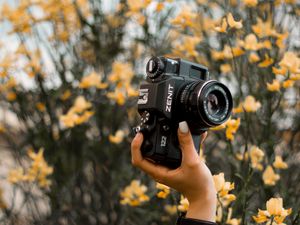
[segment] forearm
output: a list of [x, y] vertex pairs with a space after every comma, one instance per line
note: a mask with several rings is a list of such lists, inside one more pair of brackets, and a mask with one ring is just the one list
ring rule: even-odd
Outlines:
[[210, 192], [205, 196], [207, 197], [194, 201], [190, 200], [190, 203], [189, 208], [186, 215], [186, 218], [191, 218], [208, 221], [213, 222], [215, 222], [216, 208], [217, 201], [216, 196], [216, 194], [214, 190], [210, 190]]

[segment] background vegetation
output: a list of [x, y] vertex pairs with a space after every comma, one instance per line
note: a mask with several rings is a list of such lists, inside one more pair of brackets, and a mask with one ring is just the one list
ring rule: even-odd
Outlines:
[[[299, 225], [300, 181], [300, 50], [300, 2], [295, 0], [241, 0], [211, 1], [201, 0], [189, 1], [129, 0], [111, 1], [89, 0], [17, 0], [13, 1], [1, 1], [0, 102], [2, 110], [16, 117], [13, 124], [3, 117], [0, 129], [2, 151], [8, 151], [15, 164], [3, 178], [1, 184], [9, 182], [11, 189], [5, 190], [0, 187], [0, 224], [175, 224], [177, 212], [187, 210], [188, 202], [166, 186], [156, 184], [130, 164], [130, 130], [137, 122], [136, 99], [139, 82], [143, 79], [145, 63], [152, 54], [179, 57], [206, 65], [210, 71], [211, 77], [227, 84], [233, 93], [235, 107], [231, 120], [210, 132], [201, 156], [211, 169], [214, 176], [218, 193], [218, 209], [216, 213], [218, 223], [235, 225], [261, 223]], [[21, 196], [20, 201], [16, 201], [17, 194]]]

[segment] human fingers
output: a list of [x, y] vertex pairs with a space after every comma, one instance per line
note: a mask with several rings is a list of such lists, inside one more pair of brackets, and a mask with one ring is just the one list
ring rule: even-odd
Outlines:
[[180, 147], [182, 151], [182, 153], [183, 161], [187, 160], [188, 161], [194, 160], [197, 156], [196, 150], [195, 149], [193, 140], [191, 134], [189, 130], [188, 125], [185, 121], [179, 123], [178, 136]]
[[143, 140], [143, 135], [140, 133], [138, 133], [133, 140], [131, 144], [132, 164], [137, 167], [139, 168], [151, 176], [152, 178], [161, 183], [166, 183], [169, 177], [169, 173], [170, 169], [167, 168], [153, 163], [144, 158], [143, 157], [141, 153], [141, 148]]

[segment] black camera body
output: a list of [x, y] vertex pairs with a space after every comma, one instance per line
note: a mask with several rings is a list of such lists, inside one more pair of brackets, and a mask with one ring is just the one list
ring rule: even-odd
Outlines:
[[142, 132], [144, 136], [144, 140], [141, 148], [142, 154], [144, 157], [156, 163], [164, 165], [170, 168], [176, 168], [180, 166], [182, 157], [177, 135], [178, 125], [180, 121], [187, 121], [191, 132], [196, 150], [199, 151], [200, 147], [200, 135], [211, 127], [219, 125], [226, 121], [229, 117], [232, 109], [232, 98], [229, 89], [223, 84], [214, 80], [209, 80], [209, 73], [207, 68], [199, 64], [190, 62], [179, 58], [174, 59], [163, 57], [152, 57], [148, 62], [146, 67], [147, 77], [146, 82], [140, 85], [138, 104], [138, 111], [141, 116], [141, 123], [135, 128], [135, 132]]

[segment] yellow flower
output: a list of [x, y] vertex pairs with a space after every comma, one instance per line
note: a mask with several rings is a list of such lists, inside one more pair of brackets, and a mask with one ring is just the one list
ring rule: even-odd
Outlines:
[[300, 74], [291, 74], [290, 76], [290, 80], [295, 81], [300, 80]]
[[257, 18], [257, 23], [254, 25], [252, 25], [252, 29], [257, 36], [258, 34], [258, 37], [263, 38], [269, 36], [273, 36], [277, 35], [277, 34], [276, 30], [272, 28], [272, 25], [271, 20], [267, 20], [266, 22], [262, 22], [264, 21], [260, 18]]
[[245, 53], [244, 49], [243, 51], [240, 47], [232, 47], [232, 52], [234, 57], [237, 57], [243, 55]]
[[243, 108], [242, 104], [241, 102], [238, 106], [232, 109], [233, 114], [240, 113], [242, 113], [244, 111]]
[[217, 130], [221, 130], [226, 128], [226, 122], [222, 124], [215, 127], [210, 128], [210, 130], [217, 131]]
[[273, 162], [273, 166], [278, 169], [287, 169], [288, 167], [287, 163], [285, 163], [282, 159], [282, 157], [277, 155], [275, 158], [275, 161]]
[[258, 215], [256, 216], [251, 217], [254, 219], [256, 223], [263, 223], [269, 220], [268, 217], [269, 216], [271, 215], [266, 211], [265, 211], [258, 209]]
[[68, 88], [67, 91], [66, 89], [60, 98], [62, 101], [65, 101], [70, 98], [71, 94], [71, 92]]
[[216, 218], [216, 222], [221, 222], [223, 217], [223, 209], [220, 204], [218, 207], [217, 205], [216, 215], [215, 220]]
[[111, 83], [115, 83], [116, 82], [121, 84], [125, 86], [126, 84], [130, 83], [130, 82], [133, 77], [134, 73], [132, 67], [132, 65], [128, 63], [124, 63], [116, 61], [116, 62], [113, 63], [112, 68], [112, 72], [109, 74], [108, 79]]
[[243, 3], [248, 7], [255, 7], [257, 4], [258, 3], [257, 0], [243, 0]]
[[267, 40], [263, 42], [258, 42], [257, 38], [256, 38], [255, 34], [251, 33], [252, 34], [248, 34], [245, 38], [245, 41], [239, 41], [239, 44], [247, 50], [257, 51], [258, 50], [264, 48], [271, 49], [271, 42], [268, 40]]
[[290, 79], [287, 80], [282, 83], [282, 87], [284, 88], [288, 88], [293, 87], [294, 83], [294, 81]]
[[107, 93], [107, 96], [108, 98], [116, 101], [118, 105], [124, 105], [125, 103], [126, 97], [124, 93], [125, 92], [123, 92], [119, 90], [114, 91], [116, 92], [111, 92]]
[[93, 105], [90, 102], [86, 101], [86, 99], [82, 96], [78, 96], [75, 100], [74, 104], [71, 109], [71, 111], [78, 113], [82, 113], [84, 110], [88, 109]]
[[10, 91], [6, 93], [6, 99], [9, 101], [14, 101], [15, 100], [17, 96], [15, 92]]
[[199, 55], [196, 49], [196, 46], [200, 43], [202, 39], [200, 37], [196, 37], [188, 36], [185, 35], [183, 38], [182, 42], [178, 43], [176, 43], [174, 47], [173, 47], [176, 52], [184, 52], [187, 56], [188, 57], [195, 57]]
[[156, 9], [154, 9], [158, 12], [162, 11], [164, 8], [164, 3], [162, 2], [158, 2], [156, 6]]
[[289, 209], [284, 209], [283, 206], [283, 202], [282, 198], [272, 198], [268, 200], [266, 204], [266, 210], [258, 210], [258, 215], [253, 217], [256, 223], [263, 223], [268, 221], [269, 223], [273, 218], [275, 222], [275, 224], [283, 224], [283, 222], [286, 217], [287, 216], [291, 214], [292, 210], [291, 208]]
[[274, 172], [273, 168], [269, 165], [266, 169], [263, 174], [263, 180], [266, 185], [273, 186], [276, 184], [277, 180], [281, 179], [280, 178], [280, 176]]
[[100, 75], [95, 72], [93, 72], [88, 75], [82, 78], [82, 79], [79, 85], [80, 88], [84, 88], [96, 87], [102, 89], [106, 88], [109, 85], [104, 83], [103, 82], [102, 84]]
[[76, 124], [76, 122], [75, 122], [78, 118], [79, 117], [78, 114], [74, 113], [74, 112], [69, 110], [66, 115], [62, 115], [60, 116], [60, 120], [65, 126], [70, 128], [75, 126]]
[[178, 206], [178, 210], [182, 212], [186, 212], [187, 211], [189, 207], [189, 203], [188, 199], [183, 197], [182, 195], [181, 197], [180, 204]]
[[232, 209], [231, 206], [228, 210], [228, 214], [226, 222], [226, 224], [233, 225], [239, 225], [241, 223], [241, 219], [234, 218], [230, 218], [232, 217]]
[[151, 2], [151, 0], [127, 0], [127, 5], [128, 3], [129, 10], [131, 14], [127, 15], [129, 16], [133, 13], [139, 12], [141, 10], [146, 8]]
[[285, 67], [292, 73], [300, 73], [300, 58], [298, 57], [297, 57], [296, 53], [292, 52], [285, 52], [283, 58], [279, 63], [279, 64], [281, 67]]
[[136, 19], [137, 23], [141, 25], [142, 27], [144, 25], [146, 21], [146, 17], [141, 13], [137, 13], [137, 15], [136, 13], [134, 18]]
[[23, 181], [24, 173], [24, 172], [23, 168], [19, 167], [21, 168], [14, 169], [9, 171], [9, 173], [7, 179], [10, 183], [14, 184], [19, 182], [22, 181]]
[[226, 33], [227, 25], [227, 23], [226, 18], [223, 18], [222, 21], [221, 26], [218, 26], [213, 29], [216, 31], [222, 33]]
[[139, 180], [133, 180], [121, 193], [121, 199], [120, 203], [124, 205], [128, 204], [129, 205], [133, 206], [137, 206], [144, 202], [149, 201], [149, 197], [144, 193], [147, 191], [147, 187], [146, 186], [141, 184]]
[[10, 77], [7, 81], [7, 82], [2, 85], [3, 90], [8, 90], [13, 88], [17, 86], [17, 83], [14, 77]]
[[239, 127], [240, 125], [240, 118], [236, 119], [233, 119], [229, 118], [226, 122], [220, 125], [213, 128], [210, 128], [210, 130], [216, 130], [214, 131], [220, 130], [226, 128], [226, 138], [229, 140], [233, 141], [234, 139], [234, 135]]
[[264, 152], [256, 146], [252, 146], [250, 150], [249, 149], [249, 153], [251, 161], [251, 167], [259, 170], [263, 170], [263, 165], [261, 163], [264, 157]]
[[239, 152], [235, 154], [236, 159], [240, 161], [247, 161], [249, 156], [247, 155], [249, 155], [248, 152], [243, 153], [239, 153]]
[[228, 25], [232, 28], [239, 29], [241, 29], [243, 27], [242, 22], [242, 20], [238, 21], [235, 21], [232, 14], [230, 12], [227, 16]]
[[267, 83], [267, 88], [268, 90], [273, 92], [281, 90], [280, 89], [280, 82], [278, 80], [274, 79], [272, 83]]
[[251, 52], [248, 58], [249, 62], [251, 63], [255, 63], [259, 61], [260, 59], [260, 58], [257, 53], [253, 52]]
[[277, 74], [285, 76], [288, 71], [286, 67], [276, 68], [277, 67], [272, 67], [272, 72], [277, 75], [279, 75]]
[[37, 104], [36, 102], [36, 107], [39, 111], [44, 112], [46, 109], [46, 107], [44, 103], [38, 102]]
[[175, 215], [177, 212], [177, 206], [175, 205], [166, 205], [165, 204], [164, 209], [169, 215]]
[[88, 109], [93, 106], [92, 105], [90, 102], [86, 101], [84, 97], [82, 96], [78, 96], [75, 100], [74, 105], [68, 110], [67, 114], [63, 115], [60, 116], [60, 120], [63, 124], [65, 126], [69, 128], [71, 128], [75, 126], [83, 123], [89, 120], [90, 118], [94, 113], [93, 111], [89, 111]]
[[75, 118], [75, 121], [74, 121], [76, 125], [82, 124], [83, 123], [89, 120], [91, 116], [92, 117], [94, 115], [94, 111], [87, 111], [89, 110], [85, 111], [79, 115], [77, 116], [79, 117]]
[[227, 74], [233, 71], [232, 70], [232, 69], [230, 64], [222, 64], [220, 67], [220, 69], [223, 74]]
[[285, 42], [284, 44], [285, 38], [286, 40], [289, 35], [289, 33], [287, 32], [283, 34], [281, 34], [277, 33], [276, 38], [277, 36], [276, 45], [279, 49], [285, 49]]
[[[217, 192], [219, 192], [223, 190], [225, 185], [225, 180], [224, 173], [220, 173], [217, 175], [213, 175], [214, 184]], [[228, 181], [229, 185], [227, 183], [226, 186], [226, 187], [230, 186], [231, 185], [230, 184]]]
[[253, 34], [248, 34], [245, 38], [245, 42], [243, 43], [243, 47], [247, 50], [251, 50], [255, 51], [259, 49], [259, 44], [255, 35]]
[[259, 67], [263, 68], [268, 67], [272, 64], [273, 64], [274, 60], [271, 58], [266, 54], [265, 55], [265, 60], [258, 64]]
[[171, 23], [172, 24], [181, 27], [183, 29], [187, 28], [188, 27], [193, 27], [195, 24], [195, 20], [197, 16], [197, 14], [193, 12], [192, 8], [187, 6], [185, 6], [181, 11], [175, 18], [170, 21]]
[[285, 0], [283, 1], [287, 4], [294, 4], [298, 1], [294, 0]]
[[109, 141], [112, 143], [118, 144], [122, 142], [124, 138], [125, 134], [126, 133], [122, 130], [118, 130], [115, 134], [116, 135], [109, 135]]
[[272, 198], [268, 200], [266, 204], [266, 208], [270, 215], [279, 216], [286, 216], [290, 214], [291, 212], [291, 210], [285, 210], [283, 207], [283, 202], [282, 198]]
[[224, 196], [221, 198], [222, 205], [225, 207], [227, 207], [231, 202], [236, 200], [236, 196], [233, 194], [228, 194]]
[[229, 140], [233, 141], [234, 139], [234, 135], [237, 131], [240, 125], [240, 118], [236, 119], [232, 119], [230, 118], [226, 123], [226, 138]]
[[156, 184], [156, 188], [160, 190], [162, 191], [160, 191], [156, 194], [158, 198], [162, 198], [164, 199], [168, 196], [170, 192], [170, 188], [167, 186], [157, 182]]
[[242, 105], [243, 109], [247, 112], [255, 112], [261, 107], [261, 103], [255, 100], [256, 99], [252, 96], [250, 94], [249, 97], [248, 95]]
[[[228, 192], [234, 189], [234, 183], [226, 182], [224, 177], [224, 173], [219, 173], [218, 175], [214, 175], [213, 177], [215, 188], [216, 189], [219, 200], [221, 201], [223, 206], [226, 206], [236, 199], [235, 195], [231, 194]], [[219, 205], [219, 202], [218, 203]]]
[[29, 149], [27, 153], [31, 160], [32, 160], [30, 166], [25, 173], [22, 167], [14, 170], [11, 170], [8, 176], [8, 181], [14, 184], [22, 181], [27, 182], [32, 182], [36, 181], [39, 186], [43, 188], [49, 187], [51, 183], [47, 176], [51, 175], [53, 172], [53, 167], [50, 167], [47, 163], [44, 158], [43, 153], [44, 150], [41, 148], [38, 152], [38, 153], [33, 152], [33, 150]]
[[244, 54], [244, 52], [241, 48], [237, 47], [233, 47], [232, 49], [227, 45], [225, 45], [223, 51], [217, 51], [213, 50], [211, 51], [212, 57], [212, 58], [216, 60], [231, 59], [234, 57], [240, 56], [240, 55]]

